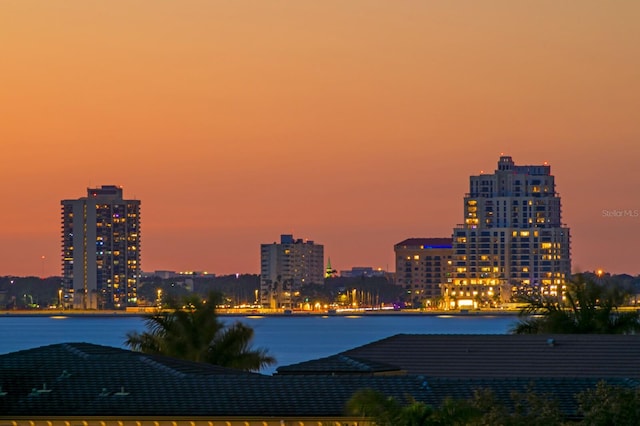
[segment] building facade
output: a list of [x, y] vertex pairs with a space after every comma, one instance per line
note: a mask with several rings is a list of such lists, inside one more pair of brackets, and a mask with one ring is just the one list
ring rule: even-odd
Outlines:
[[363, 277], [385, 277], [389, 276], [389, 273], [381, 268], [377, 268], [366, 266], [355, 266], [348, 270], [341, 270], [339, 276], [344, 278]]
[[301, 286], [305, 284], [322, 284], [324, 280], [324, 246], [309, 240], [294, 239], [292, 235], [286, 234], [281, 236], [280, 243], [262, 244], [261, 251], [260, 301], [263, 306], [273, 309], [293, 307], [294, 299]]
[[79, 309], [123, 309], [137, 304], [137, 289], [141, 272], [140, 267], [140, 200], [124, 200], [122, 187], [108, 185], [97, 188], [88, 188], [87, 196], [78, 199], [61, 201], [62, 213], [62, 283], [65, 307]]
[[394, 245], [396, 264], [396, 284], [402, 286], [406, 290], [407, 296], [414, 306], [423, 305], [427, 307], [436, 307], [441, 297], [443, 286], [451, 280], [453, 248], [452, 250], [452, 238], [410, 238]]
[[548, 165], [515, 165], [511, 157], [501, 156], [494, 174], [483, 174], [470, 177], [470, 189], [464, 199], [464, 223], [457, 226], [453, 231], [453, 279], [444, 290], [452, 306], [475, 306], [479, 303], [493, 303], [509, 301], [515, 293], [538, 294], [550, 296], [560, 296], [571, 271], [570, 254], [570, 229], [561, 223], [561, 199], [555, 188], [555, 180]]

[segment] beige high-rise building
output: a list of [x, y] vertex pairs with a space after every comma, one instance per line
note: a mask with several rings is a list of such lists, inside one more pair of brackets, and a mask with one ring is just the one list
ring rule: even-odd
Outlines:
[[571, 271], [570, 252], [570, 231], [561, 221], [561, 199], [555, 188], [555, 180], [548, 165], [515, 165], [511, 157], [501, 155], [495, 173], [470, 176], [470, 188], [464, 199], [464, 223], [457, 226], [453, 231], [453, 280], [445, 288], [445, 295], [448, 299], [451, 307], [474, 307], [482, 304], [508, 301], [517, 293], [560, 296]]
[[406, 299], [411, 301], [415, 308], [419, 305], [436, 307], [441, 297], [441, 290], [444, 284], [451, 280], [452, 256], [452, 238], [410, 238], [396, 244], [394, 248], [396, 263], [396, 284], [402, 286], [406, 291]]
[[140, 200], [124, 200], [122, 187], [107, 185], [100, 188], [89, 188], [86, 196], [78, 199], [61, 201], [62, 213], [62, 289], [64, 293], [64, 305], [69, 308], [84, 309], [123, 309], [137, 304], [137, 291], [140, 275]]
[[261, 244], [260, 302], [263, 306], [272, 309], [291, 308], [295, 295], [303, 284], [323, 284], [325, 271], [324, 262], [324, 250], [323, 245], [317, 244], [310, 240], [294, 239], [292, 235], [286, 234], [281, 236], [280, 243]]

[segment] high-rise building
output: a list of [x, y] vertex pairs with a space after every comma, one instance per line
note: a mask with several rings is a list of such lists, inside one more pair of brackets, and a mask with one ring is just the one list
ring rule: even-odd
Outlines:
[[80, 309], [117, 309], [137, 305], [137, 290], [140, 274], [140, 200], [124, 200], [122, 187], [107, 185], [100, 188], [88, 188], [87, 196], [78, 199], [61, 201], [62, 211], [62, 284], [65, 295], [65, 306]]
[[281, 235], [280, 243], [261, 244], [261, 266], [260, 289], [260, 299], [263, 306], [273, 309], [292, 307], [295, 295], [303, 284], [322, 284], [324, 280], [324, 247], [309, 240], [294, 239], [292, 235]]
[[427, 306], [436, 306], [441, 296], [443, 285], [451, 280], [452, 256], [452, 238], [410, 238], [396, 244], [394, 248], [396, 263], [396, 284], [402, 286], [406, 291], [406, 299], [411, 301], [414, 305], [423, 304]]
[[470, 177], [470, 189], [464, 199], [464, 223], [457, 226], [453, 231], [453, 280], [445, 287], [445, 296], [449, 299], [451, 306], [473, 306], [480, 302], [499, 301], [508, 301], [515, 292], [534, 293], [551, 296], [560, 296], [571, 271], [569, 228], [561, 223], [561, 199], [555, 188], [555, 180], [548, 165], [515, 165], [511, 157], [501, 156], [494, 174], [483, 174]]

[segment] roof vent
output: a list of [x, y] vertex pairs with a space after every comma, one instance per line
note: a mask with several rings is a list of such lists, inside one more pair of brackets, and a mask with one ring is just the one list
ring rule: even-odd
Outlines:
[[36, 396], [45, 393], [50, 393], [51, 391], [51, 389], [47, 389], [46, 384], [47, 383], [43, 383], [43, 387], [41, 389], [33, 388], [32, 389], [31, 393], [28, 395], [32, 396]]
[[114, 393], [115, 396], [126, 396], [130, 394], [129, 392], [125, 392], [124, 386], [121, 386], [121, 390], [118, 392]]
[[110, 392], [106, 389], [108, 388], [102, 388], [101, 392], [99, 394], [100, 398], [101, 397], [109, 396], [110, 394]]
[[555, 345], [555, 339], [551, 338], [547, 339], [547, 345], [550, 347], [554, 347]]
[[63, 370], [61, 374], [58, 378], [60, 379], [64, 379], [69, 378], [73, 375], [70, 373], [65, 369], [66, 370]]
[[0, 397], [3, 396], [7, 395], [7, 392], [6, 392], [2, 390], [2, 386], [0, 386]]

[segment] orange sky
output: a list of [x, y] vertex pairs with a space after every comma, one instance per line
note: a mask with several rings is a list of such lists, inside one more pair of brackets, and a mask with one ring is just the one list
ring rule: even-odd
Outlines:
[[0, 3], [0, 199], [0, 275], [60, 275], [60, 199], [84, 197], [87, 186], [122, 184], [126, 196], [142, 200], [142, 269], [205, 270], [220, 273], [259, 272], [259, 244], [277, 240], [282, 232], [323, 243], [334, 267], [371, 266], [393, 269], [393, 244], [409, 237], [447, 236], [463, 218], [462, 201], [471, 174], [493, 171], [501, 151], [520, 164], [550, 162], [563, 202], [563, 219], [572, 229], [573, 269], [640, 273], [640, 217], [605, 218], [602, 210], [640, 210], [640, 3], [634, 0], [562, 2], [554, 1], [307, 1], [273, 0], [237, 1], [53, 1], [5, 0]]

